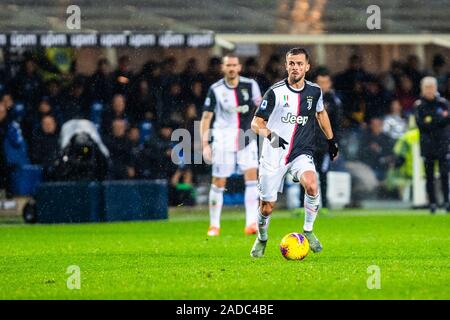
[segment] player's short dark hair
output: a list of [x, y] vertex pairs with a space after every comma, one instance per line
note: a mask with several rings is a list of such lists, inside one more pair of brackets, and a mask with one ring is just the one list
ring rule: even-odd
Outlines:
[[236, 54], [232, 53], [229, 53], [225, 54], [222, 58], [221, 63], [224, 63], [225, 58], [235, 58], [239, 59], [239, 58]]
[[286, 54], [286, 58], [290, 55], [297, 55], [304, 54], [307, 62], [309, 62], [310, 58], [310, 56], [308, 52], [305, 48], [297, 47], [289, 50]]

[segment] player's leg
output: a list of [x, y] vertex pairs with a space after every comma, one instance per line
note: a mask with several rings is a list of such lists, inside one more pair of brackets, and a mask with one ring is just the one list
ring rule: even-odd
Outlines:
[[213, 177], [211, 186], [209, 194], [209, 202], [210, 224], [207, 235], [212, 236], [218, 236], [220, 233], [220, 220], [223, 203], [223, 193], [225, 189], [226, 183], [226, 178]]
[[312, 156], [302, 155], [293, 160], [291, 171], [298, 179], [305, 190], [304, 203], [305, 217], [303, 229], [304, 233], [308, 240], [312, 251], [315, 252], [319, 252], [322, 250], [322, 246], [313, 232], [313, 226], [319, 210], [320, 204], [320, 198], [316, 170]]
[[430, 211], [433, 215], [435, 213], [437, 208], [435, 191], [434, 184], [434, 159], [433, 159], [426, 157], [424, 160], [425, 171], [426, 175], [426, 189], [428, 197]]
[[286, 173], [287, 168], [281, 168], [277, 170], [268, 169], [261, 163], [259, 174], [259, 193], [260, 201], [258, 211], [258, 234], [250, 253], [251, 257], [263, 257], [268, 238], [268, 231], [270, 219], [277, 198], [277, 194], [284, 182], [284, 178]]
[[268, 236], [268, 229], [270, 220], [270, 216], [272, 213], [275, 203], [276, 202], [265, 201], [261, 200], [260, 205], [258, 211], [258, 234], [256, 238], [250, 253], [251, 256], [257, 258], [264, 256], [265, 250], [267, 244]]
[[305, 190], [304, 206], [305, 214], [303, 230], [305, 235], [310, 243], [311, 250], [314, 252], [319, 252], [323, 249], [321, 244], [313, 232], [313, 228], [316, 217], [317, 217], [320, 205], [320, 196], [318, 190], [318, 185], [317, 176], [315, 171], [305, 171], [300, 177], [300, 182], [303, 186]]
[[212, 171], [213, 176], [209, 197], [210, 225], [207, 234], [210, 236], [218, 236], [220, 233], [220, 220], [223, 203], [223, 193], [225, 189], [227, 178], [233, 173], [235, 164], [235, 156], [233, 152], [227, 152], [221, 149], [213, 148]]
[[257, 233], [257, 218], [258, 212], [259, 198], [257, 186], [257, 170], [258, 169], [255, 168], [244, 171], [245, 185], [245, 196], [244, 200], [245, 202], [246, 220], [246, 224], [244, 232], [248, 235]]
[[244, 233], [248, 235], [257, 233], [257, 219], [259, 200], [259, 196], [257, 186], [258, 181], [257, 180], [258, 157], [256, 140], [251, 142], [251, 143], [237, 153], [237, 162], [240, 170], [244, 172], [245, 186], [245, 205], [246, 223]]

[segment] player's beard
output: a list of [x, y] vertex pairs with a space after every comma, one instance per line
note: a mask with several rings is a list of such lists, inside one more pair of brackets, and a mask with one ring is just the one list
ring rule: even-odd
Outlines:
[[227, 81], [231, 81], [237, 78], [238, 74], [237, 72], [233, 73], [229, 73], [226, 75], [226, 79]]
[[300, 74], [299, 75], [295, 75], [291, 74], [289, 78], [289, 82], [292, 84], [295, 84], [301, 81], [304, 77], [304, 75]]

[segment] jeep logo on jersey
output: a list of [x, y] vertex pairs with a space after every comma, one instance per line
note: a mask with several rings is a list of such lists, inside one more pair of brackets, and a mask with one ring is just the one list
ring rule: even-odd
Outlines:
[[235, 109], [236, 112], [241, 113], [247, 113], [249, 110], [249, 106], [247, 105], [243, 105], [241, 106], [237, 106]]
[[308, 119], [308, 116], [296, 116], [291, 113], [288, 113], [286, 116], [281, 118], [281, 121], [285, 123], [292, 123], [292, 124], [296, 123], [303, 126], [307, 123]]

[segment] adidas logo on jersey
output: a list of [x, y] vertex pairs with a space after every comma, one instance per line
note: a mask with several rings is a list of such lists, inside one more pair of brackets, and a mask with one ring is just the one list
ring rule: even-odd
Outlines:
[[308, 116], [295, 116], [294, 114], [290, 113], [289, 112], [286, 116], [281, 118], [281, 121], [285, 123], [292, 123], [292, 124], [296, 123], [303, 126], [307, 123], [308, 119]]

